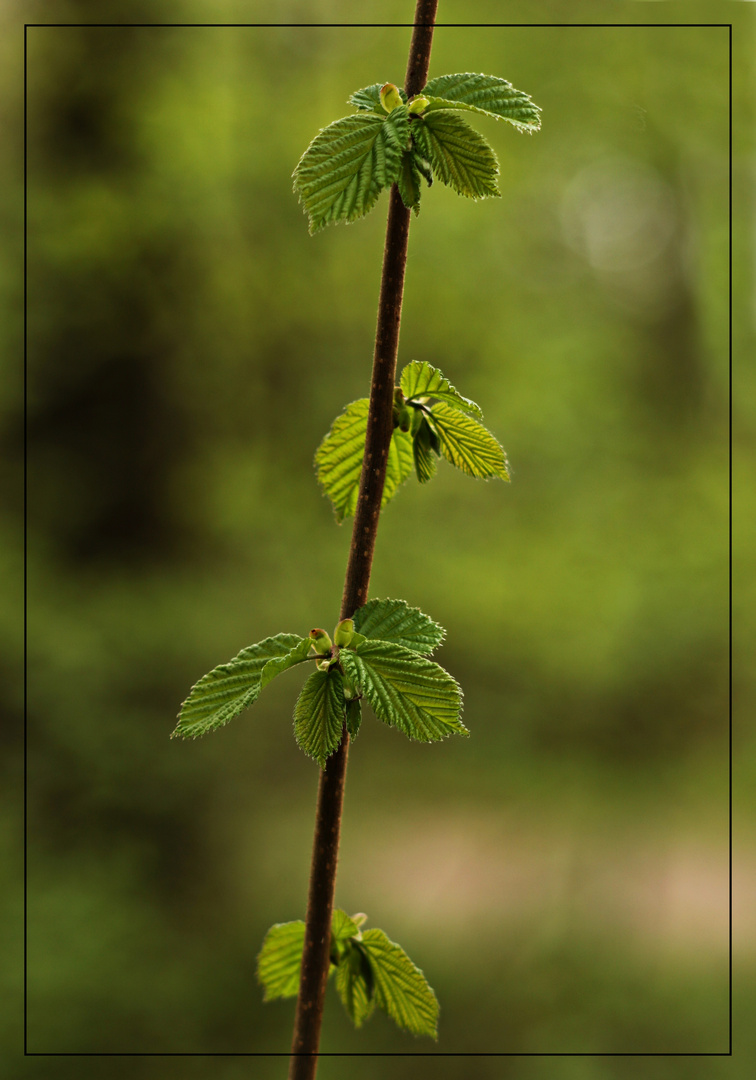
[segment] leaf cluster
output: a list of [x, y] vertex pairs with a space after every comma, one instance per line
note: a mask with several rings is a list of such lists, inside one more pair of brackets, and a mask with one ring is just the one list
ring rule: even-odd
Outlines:
[[452, 676], [428, 657], [444, 638], [444, 630], [427, 615], [400, 600], [371, 600], [355, 613], [349, 632], [334, 633], [335, 645], [323, 630], [313, 630], [306, 639], [293, 634], [277, 634], [241, 651], [234, 659], [213, 669], [193, 686], [181, 709], [174, 736], [196, 737], [223, 726], [256, 701], [262, 689], [279, 673], [307, 661], [314, 661], [315, 669], [307, 678], [294, 709], [294, 734], [299, 747], [323, 766], [341, 743], [344, 726], [354, 738], [360, 729], [363, 698], [369, 703], [378, 719], [402, 731], [408, 738], [429, 742], [442, 740], [452, 733], [469, 734], [461, 721], [462, 691]]
[[410, 101], [404, 91], [392, 87], [392, 99], [401, 103], [388, 111], [378, 83], [354, 92], [348, 101], [359, 111], [332, 123], [315, 135], [293, 172], [294, 189], [308, 216], [311, 234], [330, 223], [353, 221], [371, 211], [381, 191], [396, 182], [404, 205], [419, 214], [422, 180], [430, 187], [435, 177], [461, 195], [474, 199], [499, 196], [496, 180], [499, 170], [495, 153], [486, 140], [457, 113], [464, 110], [507, 121], [518, 130], [532, 132], [540, 129], [540, 110], [528, 96], [503, 79], [480, 74], [462, 73], [434, 78]]
[[[483, 413], [476, 403], [462, 396], [438, 369], [426, 362], [413, 361], [402, 370], [399, 386], [395, 388], [394, 427], [389, 449], [382, 501], [383, 507], [414, 470], [419, 481], [424, 484], [435, 475], [437, 460], [440, 456], [471, 477], [510, 479], [506, 453], [493, 435], [480, 422]], [[363, 398], [352, 402], [334, 422], [315, 453], [315, 466], [319, 482], [331, 501], [338, 522], [355, 513], [366, 438], [369, 401]]]
[[[402, 1028], [416, 1035], [427, 1035], [437, 1039], [439, 1007], [435, 994], [423, 974], [399, 945], [390, 940], [381, 929], [361, 930], [368, 916], [361, 913], [351, 916], [339, 909], [334, 909], [331, 930], [329, 977], [335, 974], [335, 986], [344, 1007], [355, 1027], [359, 1028], [373, 1013], [376, 1007], [381, 1008]], [[257, 975], [263, 987], [265, 1001], [296, 996], [299, 986], [305, 926], [302, 920], [272, 925], [265, 938], [258, 958]]]

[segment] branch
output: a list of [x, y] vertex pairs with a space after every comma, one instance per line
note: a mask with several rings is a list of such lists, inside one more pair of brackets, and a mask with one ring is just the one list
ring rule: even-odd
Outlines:
[[[391, 189], [379, 302], [365, 452], [342, 601], [340, 618], [349, 618], [367, 599], [389, 448], [393, 427], [393, 399], [411, 210], [404, 206], [395, 183]], [[301, 975], [288, 1080], [314, 1080], [329, 966], [330, 936], [349, 738], [345, 725], [341, 744], [320, 775]], [[418, 93], [426, 83], [438, 0], [418, 0], [404, 86], [409, 97]]]

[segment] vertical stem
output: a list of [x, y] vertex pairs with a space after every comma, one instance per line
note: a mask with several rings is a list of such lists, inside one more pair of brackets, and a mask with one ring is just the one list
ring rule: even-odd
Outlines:
[[[366, 603], [393, 424], [393, 398], [411, 210], [404, 206], [395, 183], [391, 188], [380, 291], [365, 452], [340, 616], [345, 619]], [[330, 936], [349, 740], [345, 725], [341, 744], [320, 774], [301, 973], [288, 1080], [315, 1080], [322, 1016], [329, 966]], [[410, 97], [418, 93], [426, 83], [438, 0], [417, 0], [404, 88]]]

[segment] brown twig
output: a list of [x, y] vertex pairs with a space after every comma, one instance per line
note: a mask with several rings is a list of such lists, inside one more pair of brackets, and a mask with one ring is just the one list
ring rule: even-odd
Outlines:
[[[365, 451], [340, 617], [349, 618], [355, 610], [366, 603], [386, 471], [387, 458], [393, 427], [393, 398], [411, 210], [404, 206], [395, 183], [391, 189], [379, 302]], [[349, 740], [345, 725], [341, 744], [320, 774], [301, 975], [288, 1080], [315, 1080], [323, 1009], [330, 959], [330, 936]], [[434, 24], [438, 0], [417, 0], [404, 88], [409, 97], [419, 93], [427, 81]]]

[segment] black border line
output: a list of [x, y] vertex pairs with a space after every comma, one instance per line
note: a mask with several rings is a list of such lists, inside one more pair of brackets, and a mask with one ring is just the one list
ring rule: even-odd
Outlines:
[[23, 933], [24, 994], [23, 1005], [23, 1034], [24, 1056], [28, 1053], [28, 910], [28, 808], [27, 789], [28, 767], [28, 726], [27, 722], [28, 680], [27, 646], [28, 642], [28, 615], [27, 592], [28, 575], [27, 556], [28, 552], [27, 489], [27, 454], [28, 450], [27, 427], [28, 418], [27, 401], [28, 322], [27, 317], [27, 250], [27, 167], [28, 163], [27, 148], [27, 28], [25, 24], [23, 65], [24, 77], [23, 100], [23, 144], [24, 148], [23, 171], [24, 181], [23, 204], [23, 400], [24, 404], [23, 427], [23, 705], [24, 715], [23, 738], [23, 783], [24, 795], [23, 818]]
[[[23, 941], [24, 969], [24, 1057], [85, 1057], [89, 1058], [136, 1057], [197, 1057], [206, 1058], [291, 1057], [291, 1052], [196, 1052], [168, 1051], [82, 1052], [28, 1051], [28, 858], [27, 829], [28, 817], [27, 630], [28, 549], [27, 544], [27, 480], [28, 274], [28, 185], [28, 69], [27, 32], [29, 28], [321, 28], [412, 28], [414, 23], [38, 23], [24, 23], [23, 143], [24, 147], [23, 248], [23, 389], [24, 411], [23, 501], [24, 521], [23, 595], [24, 599], [23, 649], [24, 661], [23, 686], [24, 716], [23, 765], [24, 880]], [[729, 645], [729, 1049], [725, 1052], [479, 1052], [319, 1052], [318, 1057], [588, 1057], [733, 1057], [733, 1048], [732, 853], [733, 849], [732, 776], [732, 568], [732, 501], [733, 479], [732, 448], [733, 392], [733, 256], [732, 233], [733, 207], [733, 72], [732, 23], [435, 23], [436, 28], [582, 28], [728, 28], [729, 72], [728, 267], [729, 437], [729, 571], [728, 587]]]
[[[263, 28], [267, 27], [280, 28], [413, 28], [415, 23], [220, 23], [154, 23], [26, 23], [24, 27], [125, 28], [175, 28]], [[452, 28], [573, 28], [693, 28], [732, 27], [730, 23], [581, 23], [438, 23], [434, 24], [435, 29]]]

